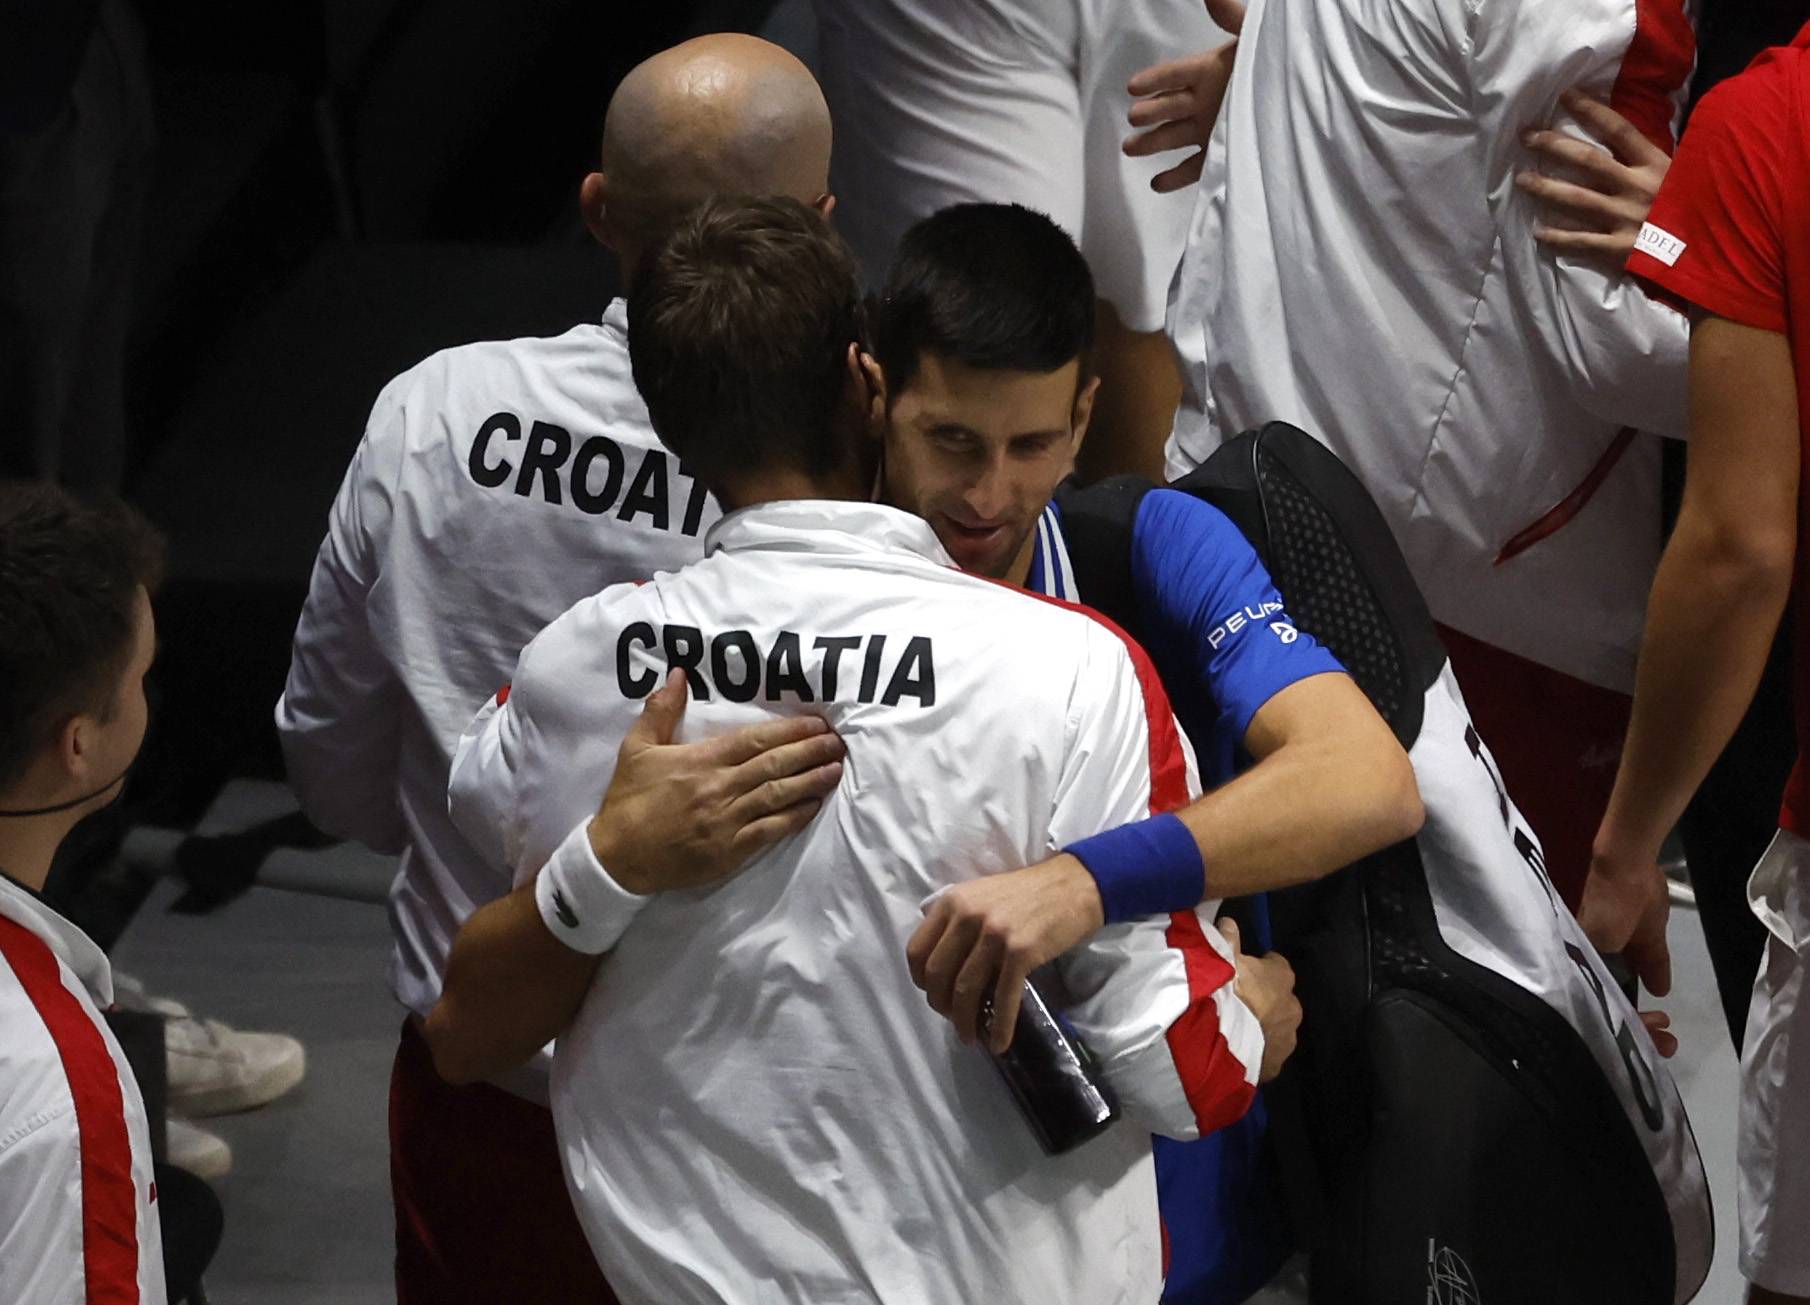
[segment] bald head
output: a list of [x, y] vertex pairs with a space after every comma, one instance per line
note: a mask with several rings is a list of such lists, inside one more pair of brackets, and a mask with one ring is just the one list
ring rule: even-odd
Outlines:
[[650, 57], [627, 74], [612, 98], [605, 121], [601, 172], [587, 179], [583, 199], [586, 216], [597, 236], [618, 251], [631, 271], [640, 251], [664, 227], [713, 194], [782, 195], [822, 207], [827, 198], [831, 131], [828, 107], [809, 69], [782, 48], [746, 34], [713, 34], [694, 39]]

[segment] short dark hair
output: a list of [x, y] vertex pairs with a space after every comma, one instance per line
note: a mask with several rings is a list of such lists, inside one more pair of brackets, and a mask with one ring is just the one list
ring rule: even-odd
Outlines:
[[161, 538], [137, 512], [113, 497], [84, 500], [45, 483], [0, 482], [0, 790], [19, 780], [52, 731], [73, 712], [87, 712], [107, 719], [116, 706], [115, 686], [133, 647], [136, 588], [154, 589], [162, 576], [164, 550]]
[[976, 368], [1050, 372], [1079, 357], [1084, 378], [1094, 335], [1095, 289], [1089, 266], [1069, 235], [1046, 215], [1017, 204], [969, 203], [947, 207], [913, 225], [902, 239], [878, 302], [869, 311], [872, 351], [885, 376], [890, 395], [902, 390], [915, 375], [921, 355], [927, 350]]
[[790, 198], [715, 197], [704, 202], [659, 239], [640, 260], [628, 300], [628, 328], [633, 375], [658, 436], [707, 486], [760, 467], [780, 465], [817, 476], [843, 465], [850, 451], [834, 417], [845, 386], [846, 351], [860, 336], [860, 308], [856, 264], [845, 244], [813, 209]]

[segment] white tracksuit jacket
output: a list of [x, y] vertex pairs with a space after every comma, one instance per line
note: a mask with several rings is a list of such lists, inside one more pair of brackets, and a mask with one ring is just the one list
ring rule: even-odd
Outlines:
[[[575, 602], [611, 584], [652, 575], [701, 557], [703, 534], [719, 514], [714, 501], [658, 443], [630, 374], [624, 301], [616, 300], [599, 324], [581, 325], [557, 337], [476, 343], [436, 353], [385, 387], [336, 499], [297, 630], [288, 684], [275, 712], [291, 782], [309, 816], [327, 831], [403, 857], [391, 894], [394, 990], [402, 1004], [424, 1016], [437, 1000], [452, 939], [472, 910], [507, 891], [508, 879], [475, 853], [446, 818], [446, 781], [454, 746], [473, 713], [507, 680], [526, 642]], [[504, 1084], [544, 1100], [544, 1066]]]
[[0, 878], [0, 1300], [10, 1305], [160, 1305], [166, 1298], [160, 1229], [148, 1126], [137, 1081], [99, 1011], [113, 1003], [109, 960], [82, 931], [13, 883]]
[[734, 512], [712, 530], [707, 559], [642, 587], [616, 587], [578, 605], [527, 648], [505, 704], [488, 708], [462, 740], [451, 780], [453, 816], [475, 841], [528, 878], [553, 854], [588, 856], [581, 826], [595, 810], [622, 737], [671, 663], [689, 665], [694, 691], [684, 730], [697, 738], [779, 713], [821, 712], [848, 744], [844, 781], [812, 824], [712, 890], [652, 895], [603, 961], [583, 1008], [556, 1045], [552, 1098], [568, 1180], [588, 1235], [613, 1286], [630, 1302], [1014, 1302], [1151, 1305], [1161, 1289], [1161, 1253], [1149, 1129], [1187, 1139], [1239, 1116], [1249, 1102], [1262, 1052], [1261, 1028], [1231, 990], [1232, 967], [1208, 910], [1107, 928], [1053, 965], [1052, 985], [1120, 1093], [1128, 1119], [1066, 1156], [1044, 1157], [982, 1050], [962, 1045], [911, 984], [903, 950], [926, 898], [944, 885], [1036, 861], [1069, 840], [1188, 801], [1197, 783], [1163, 693], [1142, 653], [1089, 613], [957, 572], [921, 519], [871, 503], [789, 502]]
[[[1684, 435], [1687, 324], [1612, 265], [1549, 253], [1532, 238], [1535, 220], [1557, 221], [1512, 184], [1516, 172], [1539, 164], [1519, 140], [1523, 126], [1550, 123], [1582, 135], [1557, 96], [1575, 85], [1609, 100], [1668, 147], [1695, 55], [1685, 0], [1252, 0], [1242, 33], [1237, 70], [1205, 162], [1188, 247], [1171, 293], [1168, 326], [1184, 368], [1185, 396], [1168, 452], [1172, 476], [1200, 463], [1223, 440], [1270, 419], [1288, 420], [1322, 439], [1355, 470], [1385, 512], [1436, 618], [1486, 642], [1602, 687], [1628, 692], [1659, 545], [1659, 441], [1638, 435], [1591, 494], [1587, 485], [1621, 430]], [[1538, 522], [1560, 520], [1584, 501], [1566, 525], [1497, 565], [1504, 548]]]

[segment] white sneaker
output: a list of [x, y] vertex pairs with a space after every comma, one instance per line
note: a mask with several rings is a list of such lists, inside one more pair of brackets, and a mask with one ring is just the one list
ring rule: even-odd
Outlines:
[[202, 1020], [186, 1014], [169, 1016], [165, 1025], [168, 1109], [195, 1119], [257, 1108], [289, 1092], [302, 1080], [305, 1070], [305, 1048], [296, 1038], [277, 1033], [238, 1031], [215, 1019]]
[[131, 975], [115, 974], [115, 996], [120, 1005], [164, 1016], [169, 1112], [199, 1118], [253, 1109], [273, 1101], [298, 1085], [305, 1073], [305, 1049], [297, 1039], [283, 1034], [235, 1030], [221, 1021], [196, 1018], [183, 1003], [147, 993], [141, 982]]
[[216, 1181], [226, 1176], [232, 1168], [232, 1152], [225, 1140], [173, 1115], [166, 1120], [167, 1162], [207, 1181]]

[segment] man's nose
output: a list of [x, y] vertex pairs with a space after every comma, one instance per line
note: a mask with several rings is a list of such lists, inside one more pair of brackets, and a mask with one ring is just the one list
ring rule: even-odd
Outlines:
[[969, 488], [965, 496], [965, 504], [974, 515], [990, 522], [1004, 514], [1010, 503], [1010, 487], [1003, 460], [992, 462]]

